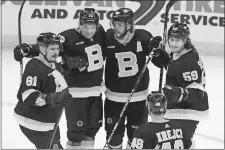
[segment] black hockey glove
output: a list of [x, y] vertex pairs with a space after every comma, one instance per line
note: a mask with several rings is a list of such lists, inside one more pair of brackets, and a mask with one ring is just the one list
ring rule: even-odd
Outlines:
[[176, 87], [172, 85], [165, 85], [163, 89], [162, 89], [164, 93], [164, 94], [168, 100], [173, 102], [180, 103], [183, 101], [187, 100], [187, 99], [189, 95], [189, 93], [187, 89], [180, 87]]
[[151, 38], [148, 44], [149, 51], [151, 51], [155, 48], [157, 48], [162, 40], [163, 39], [159, 36], [158, 36]]
[[71, 57], [67, 55], [65, 55], [65, 61], [67, 65], [69, 70], [78, 69], [81, 71], [85, 70], [87, 68], [88, 64], [88, 60], [84, 57], [79, 56], [73, 57]]
[[69, 93], [68, 89], [66, 89], [61, 92], [56, 92], [45, 95], [47, 96], [44, 98], [46, 101], [46, 103], [50, 105], [50, 107], [55, 107], [56, 104], [61, 104], [65, 106], [69, 105], [68, 104], [72, 99], [72, 95], [70, 94]]
[[152, 51], [154, 52], [153, 55], [154, 57], [152, 59], [152, 63], [156, 66], [160, 68], [165, 67], [170, 63], [171, 59], [169, 55], [166, 51], [164, 51], [161, 49], [158, 48]]
[[18, 44], [14, 49], [14, 58], [16, 61], [20, 61], [24, 58], [22, 57], [30, 58], [36, 56], [40, 55], [39, 54], [39, 52], [36, 44], [32, 45], [25, 43], [23, 43], [22, 42], [21, 47], [20, 49]]

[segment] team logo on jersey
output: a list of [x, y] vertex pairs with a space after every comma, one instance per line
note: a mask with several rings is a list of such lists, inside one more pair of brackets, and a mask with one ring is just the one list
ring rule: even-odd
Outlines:
[[112, 124], [113, 120], [112, 122], [112, 118], [107, 118], [107, 122], [108, 124]]
[[77, 126], [81, 127], [82, 125], [83, 127], [83, 121], [79, 121], [81, 120], [77, 121]]
[[84, 44], [84, 41], [82, 41], [77, 43], [75, 44], [77, 45]]
[[169, 128], [170, 127], [167, 123], [165, 126], [165, 128]]
[[59, 149], [58, 144], [54, 144], [53, 147], [53, 149]]

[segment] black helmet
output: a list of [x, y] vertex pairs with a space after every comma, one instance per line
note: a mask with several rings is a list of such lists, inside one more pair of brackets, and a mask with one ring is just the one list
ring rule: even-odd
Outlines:
[[61, 44], [60, 39], [60, 37], [55, 34], [50, 32], [45, 32], [47, 33], [43, 33], [39, 34], [38, 38], [37, 39], [37, 44], [39, 45], [46, 46], [46, 47], [53, 44], [59, 44], [59, 45]]
[[134, 20], [134, 14], [132, 10], [128, 8], [121, 8], [117, 10], [113, 13], [112, 18], [113, 21], [119, 21], [132, 22], [133, 24]]
[[167, 102], [167, 100], [164, 94], [159, 92], [155, 92], [155, 93], [150, 94], [147, 96], [147, 100], [146, 102], [150, 112], [154, 113], [155, 114], [160, 114], [165, 113]]
[[133, 32], [134, 26], [135, 17], [133, 11], [131, 9], [127, 8], [121, 8], [117, 10], [113, 13], [111, 21], [113, 23], [115, 21], [123, 21], [129, 24], [131, 24], [131, 28], [130, 31]]
[[175, 23], [169, 28], [168, 33], [168, 37], [173, 36], [180, 38], [184, 37], [189, 38], [190, 34], [190, 32], [189, 28], [186, 24], [182, 24], [177, 22]]
[[85, 8], [85, 9], [81, 11], [79, 18], [80, 24], [81, 25], [85, 23], [95, 23], [97, 26], [99, 22], [99, 16], [95, 10], [94, 8]]

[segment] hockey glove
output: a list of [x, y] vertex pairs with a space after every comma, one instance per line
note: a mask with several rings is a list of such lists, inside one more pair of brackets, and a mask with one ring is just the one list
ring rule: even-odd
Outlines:
[[69, 104], [73, 99], [72, 95], [70, 93], [66, 93], [64, 96], [62, 104], [63, 104], [66, 108]]
[[153, 55], [154, 57], [152, 59], [152, 63], [156, 66], [160, 68], [165, 67], [168, 65], [171, 59], [168, 53], [167, 52], [160, 49], [157, 49], [153, 50]]
[[151, 38], [148, 44], [149, 51], [151, 51], [155, 48], [157, 48], [162, 40], [163, 39], [159, 36], [158, 36]]
[[31, 45], [26, 43], [22, 43], [21, 46], [21, 47], [20, 49], [18, 44], [14, 49], [14, 58], [16, 61], [20, 61], [24, 58], [22, 57], [30, 58], [36, 56], [40, 55], [39, 54], [38, 48], [36, 44]]
[[30, 51], [30, 49], [33, 47], [31, 45], [26, 43], [22, 43], [21, 45], [21, 49], [18, 44], [14, 49], [14, 59], [17, 61], [21, 61], [23, 57], [25, 57], [29, 55]]
[[69, 70], [78, 69], [81, 71], [85, 70], [88, 65], [88, 60], [85, 58], [80, 56], [72, 57], [71, 57], [67, 55], [64, 56], [66, 57], [64, 57]]
[[69, 94], [68, 89], [66, 89], [61, 92], [57, 92], [51, 93], [46, 95], [44, 99], [47, 101], [45, 102], [51, 106], [49, 107], [55, 107], [56, 103], [57, 104], [67, 105], [70, 101], [72, 96]]
[[164, 93], [164, 94], [168, 100], [173, 102], [180, 103], [183, 101], [187, 100], [187, 99], [189, 95], [189, 93], [187, 89], [180, 87], [176, 87], [172, 85], [165, 85], [163, 89], [162, 89]]

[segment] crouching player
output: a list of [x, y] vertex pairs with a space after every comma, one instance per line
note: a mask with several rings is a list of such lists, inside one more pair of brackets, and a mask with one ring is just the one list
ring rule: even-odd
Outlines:
[[133, 148], [131, 149], [189, 149], [192, 144], [191, 138], [186, 134], [186, 129], [184, 125], [174, 120], [166, 120], [164, 119], [164, 115], [166, 110], [167, 100], [164, 94], [160, 93], [155, 93], [148, 95], [146, 103], [152, 122], [149, 122], [138, 127], [138, 128], [134, 133], [134, 134], [131, 147]]
[[[26, 65], [24, 73], [22, 77], [22, 82], [19, 89], [17, 96], [18, 102], [14, 110], [14, 117], [18, 122], [21, 130], [26, 137], [34, 144], [37, 149], [46, 149], [49, 141], [51, 137], [55, 123], [60, 113], [63, 106], [67, 106], [72, 99], [72, 95], [69, 94], [67, 84], [62, 75], [60, 71], [60, 66], [55, 62], [58, 56], [61, 48], [60, 38], [54, 34], [49, 32], [40, 34], [37, 39], [37, 45], [40, 52], [38, 56], [31, 59]], [[54, 149], [61, 149], [63, 148], [60, 143], [60, 138], [59, 129], [58, 127], [52, 146], [49, 148]]]

